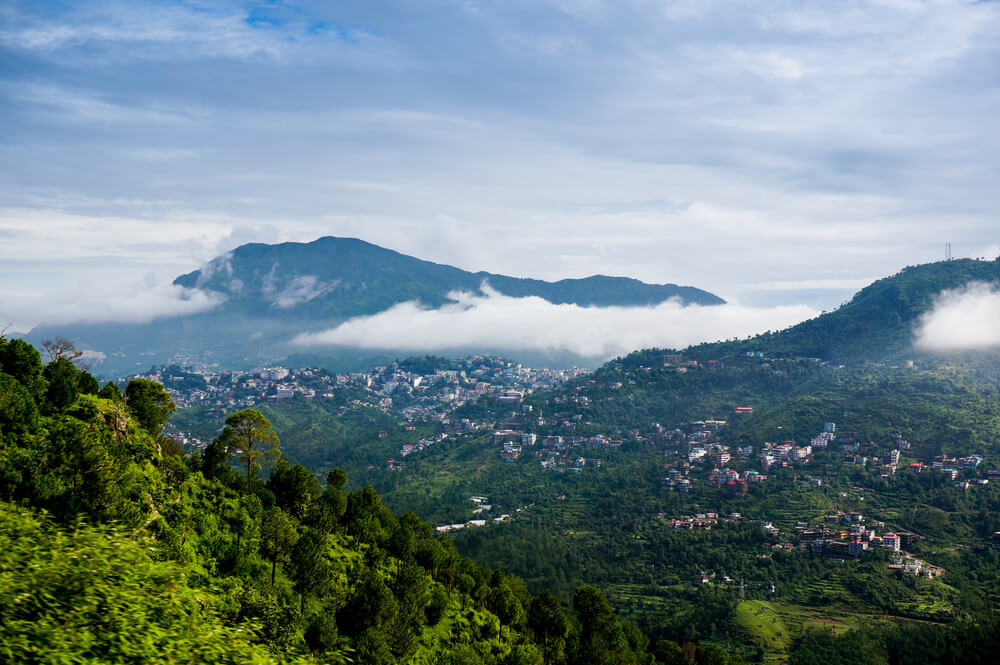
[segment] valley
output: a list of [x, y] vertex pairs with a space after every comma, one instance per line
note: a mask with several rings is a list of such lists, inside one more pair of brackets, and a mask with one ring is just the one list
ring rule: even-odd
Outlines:
[[[617, 613], [657, 639], [715, 641], [747, 657], [783, 658], [813, 628], [915, 622], [946, 624], [980, 615], [997, 602], [994, 582], [1000, 582], [1000, 450], [1000, 375], [993, 364], [977, 357], [938, 357], [887, 350], [883, 359], [866, 354], [846, 363], [783, 353], [793, 328], [774, 339], [775, 355], [759, 349], [769, 340], [637, 352], [590, 372], [539, 372], [496, 358], [406, 359], [364, 374], [327, 376], [323, 394], [296, 391], [286, 399], [271, 395], [256, 404], [273, 420], [290, 458], [321, 476], [336, 465], [346, 468], [356, 486], [373, 485], [395, 511], [413, 510], [447, 536], [465, 556], [522, 577], [532, 590], [553, 589], [566, 603], [578, 585], [593, 584], [604, 591]], [[203, 438], [218, 429], [205, 407], [190, 407], [173, 418], [179, 428], [203, 427]], [[761, 614], [780, 617], [782, 639], [761, 630]], [[844, 310], [825, 315], [833, 327]]]
[[[779, 333], [682, 349], [646, 349], [613, 360], [596, 369], [536, 369], [494, 355], [404, 357], [359, 372], [277, 365], [241, 370], [194, 364], [157, 366], [118, 385], [160, 386], [174, 411], [161, 434], [187, 461], [183, 479], [213, 478], [236, 490], [254, 481], [262, 501], [273, 495], [308, 527], [319, 515], [293, 501], [315, 502], [324, 481], [344, 484], [347, 500], [382, 515], [382, 537], [366, 531], [365, 521], [345, 525], [347, 535], [391, 549], [397, 514], [419, 522], [423, 548], [445, 548], [487, 570], [504, 571], [529, 606], [529, 593], [584, 614], [583, 588], [652, 645], [694, 645], [737, 662], [796, 663], [863, 644], [874, 662], [885, 662], [918, 629], [936, 637], [994, 620], [1000, 597], [1000, 367], [989, 353], [930, 354], [886, 339], [911, 338], [921, 310], [913, 310], [890, 335], [871, 311], [890, 312], [919, 293], [932, 293], [943, 268], [921, 266], [867, 288], [842, 308]], [[225, 464], [234, 449], [225, 443], [236, 413], [257, 413], [281, 442], [281, 455], [261, 469], [266, 482], [240, 478]], [[814, 330], [843, 329], [821, 356], [794, 352], [797, 347], [817, 351]], [[957, 279], [995, 266], [956, 264]], [[389, 636], [390, 649], [412, 654], [410, 642]], [[113, 401], [120, 389], [110, 382], [100, 393]], [[331, 561], [354, 557], [348, 541]], [[892, 304], [872, 293], [896, 294]], [[433, 563], [419, 563], [437, 580]], [[861, 344], [864, 354], [845, 352]]]

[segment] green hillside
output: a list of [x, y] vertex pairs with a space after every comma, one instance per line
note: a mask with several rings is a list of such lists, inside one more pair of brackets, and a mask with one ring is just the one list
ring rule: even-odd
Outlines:
[[[652, 649], [646, 635], [616, 618], [603, 595], [590, 585], [575, 589], [569, 613], [550, 592], [533, 595], [522, 580], [463, 558], [412, 512], [396, 517], [371, 487], [347, 493], [345, 472], [331, 471], [325, 488], [303, 467], [286, 462], [270, 422], [253, 408], [230, 415], [220, 436], [201, 454], [186, 454], [160, 432], [175, 404], [159, 383], [135, 378], [122, 394], [113, 383], [103, 387], [64, 356], [44, 365], [37, 351], [23, 341], [0, 339], [0, 661], [12, 663], [340, 663], [485, 664], [653, 664], [661, 651], [680, 651], [680, 645], [664, 642]], [[729, 656], [712, 645], [689, 644], [689, 653], [730, 663]], [[266, 482], [259, 476], [262, 467], [271, 470]]]
[[1000, 258], [992, 261], [961, 259], [907, 267], [895, 275], [878, 280], [858, 292], [851, 300], [835, 310], [782, 331], [775, 331], [744, 341], [700, 345], [688, 350], [689, 356], [701, 358], [721, 358], [747, 352], [761, 352], [768, 356], [789, 357], [812, 357], [839, 362], [877, 361], [918, 357], [912, 348], [914, 325], [922, 314], [930, 309], [936, 297], [943, 291], [961, 288], [972, 282], [1000, 282]]

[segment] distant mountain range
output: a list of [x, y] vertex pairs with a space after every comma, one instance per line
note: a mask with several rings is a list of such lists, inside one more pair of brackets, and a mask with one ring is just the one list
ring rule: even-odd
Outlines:
[[224, 256], [214, 259], [204, 268], [177, 278], [174, 283], [183, 287], [207, 289], [227, 296], [225, 310], [246, 315], [275, 314], [302, 319], [340, 320], [381, 311], [400, 302], [418, 300], [429, 307], [437, 307], [451, 301], [448, 294], [454, 290], [479, 292], [484, 283], [503, 294], [514, 297], [536, 296], [556, 304], [570, 303], [585, 306], [631, 306], [654, 305], [675, 297], [688, 304], [714, 305], [725, 303], [721, 298], [697, 288], [672, 284], [652, 285], [634, 279], [597, 275], [581, 279], [567, 279], [556, 282], [519, 278], [484, 272], [472, 272], [415, 258], [353, 238], [324, 237], [309, 243], [247, 244]]
[[[277, 360], [297, 351], [287, 343], [297, 334], [328, 329], [356, 316], [375, 314], [401, 302], [416, 301], [432, 309], [453, 301], [448, 295], [455, 291], [481, 293], [484, 286], [511, 297], [537, 296], [553, 303], [586, 306], [650, 306], [675, 298], [686, 304], [717, 305], [726, 302], [716, 295], [694, 287], [669, 284], [648, 284], [634, 279], [599, 275], [553, 282], [465, 270], [412, 257], [354, 238], [324, 237], [310, 243], [247, 244], [212, 260], [203, 268], [176, 278], [175, 285], [212, 292], [225, 298], [222, 303], [208, 312], [156, 320], [147, 324], [82, 324], [34, 329], [27, 337], [33, 341], [61, 334], [82, 348], [99, 351], [107, 357], [93, 366], [98, 373], [115, 374], [139, 370], [174, 359], [213, 360], [224, 366], [236, 367]], [[345, 367], [370, 364], [374, 355], [371, 351], [340, 349], [322, 356], [295, 356], [287, 362]], [[481, 352], [500, 352], [504, 349], [482, 349]]]

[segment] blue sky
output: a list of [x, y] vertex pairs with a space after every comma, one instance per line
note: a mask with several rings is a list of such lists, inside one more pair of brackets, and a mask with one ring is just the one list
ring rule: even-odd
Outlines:
[[18, 328], [101, 309], [131, 320], [207, 304], [178, 300], [170, 279], [244, 242], [305, 241], [323, 235], [354, 236], [413, 255], [470, 269], [553, 279], [602, 273], [699, 286], [746, 305], [807, 304], [817, 309], [835, 306], [864, 284], [908, 265], [942, 258], [948, 241], [957, 257], [1000, 254], [1000, 3], [895, 0], [767, 2], [550, 0], [379, 2], [127, 2], [4, 2], [0, 14], [0, 315]]

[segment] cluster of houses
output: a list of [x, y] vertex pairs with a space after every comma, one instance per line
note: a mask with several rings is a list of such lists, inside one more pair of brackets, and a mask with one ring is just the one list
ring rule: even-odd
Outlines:
[[981, 455], [971, 455], [960, 457], [953, 457], [946, 455], [937, 455], [929, 462], [918, 461], [909, 464], [909, 470], [916, 473], [929, 472], [944, 475], [947, 479], [956, 481], [955, 487], [964, 490], [974, 487], [986, 486], [992, 481], [996, 482], [1000, 481], [1000, 469], [989, 469], [985, 471], [979, 471], [975, 477], [971, 477], [969, 472], [978, 470], [984, 459]]
[[[706, 513], [698, 513], [692, 516], [683, 516], [675, 518], [670, 518], [671, 527], [675, 529], [700, 530], [711, 530], [712, 526], [722, 521], [738, 521], [742, 519], [741, 513], [730, 513], [729, 518], [721, 517], [718, 513], [710, 512]], [[657, 515], [657, 519], [666, 519], [666, 513], [661, 513]]]
[[[491, 518], [478, 517], [462, 522], [436, 526], [435, 529], [436, 533], [441, 534], [469, 528], [474, 528], [486, 526], [488, 524], [498, 524], [508, 522], [512, 519], [510, 514], [504, 514]], [[473, 515], [481, 515], [491, 512], [493, 507], [488, 501], [488, 497], [482, 496], [472, 496], [469, 500], [474, 504]], [[520, 512], [527, 507], [520, 507], [515, 512]]]
[[[983, 456], [973, 455], [961, 457], [953, 457], [946, 455], [937, 455], [928, 463], [920, 461], [909, 464], [910, 470], [919, 473], [927, 470], [943, 474], [950, 480], [956, 480], [963, 471], [970, 470], [976, 470], [984, 460]], [[1000, 471], [994, 470], [989, 470], [984, 477], [980, 477], [958, 483], [959, 488], [966, 489], [971, 485], [986, 485], [991, 480], [1000, 480]]]
[[[433, 446], [439, 444], [448, 438], [448, 433], [440, 433], [435, 436], [421, 439], [416, 444], [404, 444], [399, 451], [400, 458], [404, 458]], [[386, 463], [386, 470], [393, 472], [397, 472], [405, 470], [406, 466], [406, 462], [401, 460], [389, 459]], [[404, 429], [410, 430], [415, 429], [415, 426], [408, 426]], [[379, 432], [380, 437], [387, 435], [387, 432]]]
[[934, 577], [943, 574], [943, 569], [926, 563], [905, 552], [920, 536], [915, 533], [887, 531], [879, 533], [886, 526], [881, 522], [866, 523], [865, 515], [859, 512], [837, 513], [824, 516], [823, 524], [811, 525], [805, 522], [798, 522], [795, 529], [801, 545], [818, 555], [857, 558], [873, 547], [888, 550], [894, 554], [892, 568], [910, 574]]
[[759, 455], [762, 471], [767, 474], [773, 467], [784, 468], [797, 464], [803, 464], [812, 461], [813, 449], [811, 445], [800, 446], [794, 441], [786, 441], [782, 443], [764, 442]]
[[[616, 448], [622, 444], [621, 439], [613, 439], [601, 434], [586, 436], [540, 435], [527, 431], [529, 425], [526, 418], [513, 418], [491, 434], [491, 440], [494, 445], [500, 445], [500, 459], [511, 463], [524, 455], [531, 449], [534, 456], [539, 458], [542, 469], [554, 469], [564, 466], [571, 466], [575, 471], [587, 466], [596, 467], [601, 465], [601, 459], [582, 457], [573, 451], [582, 448], [605, 450]], [[536, 427], [543, 427], [550, 424], [545, 418], [537, 418], [530, 424]]]
[[747, 493], [748, 485], [766, 482], [768, 476], [760, 473], [754, 470], [747, 470], [741, 474], [740, 472], [729, 468], [713, 469], [709, 474], [707, 478], [707, 486], [715, 488], [722, 488], [741, 496]]
[[[213, 414], [221, 416], [236, 410], [268, 402], [276, 406], [286, 405], [294, 399], [336, 398], [345, 389], [359, 395], [341, 404], [335, 412], [340, 416], [357, 409], [376, 409], [400, 419], [407, 429], [414, 429], [413, 423], [430, 420], [440, 422], [446, 433], [474, 434], [485, 426], [465, 418], [452, 423], [449, 416], [455, 409], [490, 394], [500, 405], [516, 405], [522, 403], [526, 395], [538, 389], [549, 389], [588, 372], [580, 369], [534, 369], [486, 356], [473, 356], [459, 361], [461, 368], [420, 372], [408, 370], [406, 363], [376, 367], [369, 372], [337, 374], [318, 369], [291, 369], [283, 367], [266, 367], [248, 371], [217, 372], [210, 369], [185, 369], [175, 366], [152, 371], [141, 376], [163, 383], [179, 407], [204, 406]], [[404, 458], [444, 440], [442, 435], [433, 439], [425, 439], [403, 446], [397, 459], [386, 460], [386, 469], [399, 472], [407, 467]], [[171, 431], [183, 443], [203, 447], [205, 443], [185, 432]], [[505, 458], [515, 459], [521, 453], [515, 445], [504, 451]], [[521, 446], [534, 444], [533, 440], [520, 442]], [[521, 405], [530, 413], [530, 405]]]
[[441, 433], [434, 437], [421, 439], [416, 444], [404, 444], [401, 448], [399, 453], [401, 457], [406, 457], [414, 453], [423, 451], [425, 449], [443, 441], [448, 437], [448, 433]]
[[261, 402], [287, 400], [298, 394], [306, 398], [313, 398], [325, 389], [329, 390], [334, 383], [322, 370], [292, 370], [282, 367], [267, 367], [244, 371], [235, 370], [222, 372], [188, 370], [175, 365], [128, 378], [145, 378], [162, 383], [178, 407], [197, 406], [207, 406], [227, 410], [249, 406]]
[[674, 468], [670, 468], [667, 473], [662, 485], [665, 489], [685, 493], [689, 493], [692, 486], [691, 480], [687, 476], [685, 472]]
[[220, 415], [266, 402], [280, 406], [294, 399], [333, 398], [339, 389], [360, 389], [364, 394], [339, 408], [341, 414], [355, 408], [374, 408], [411, 422], [427, 418], [441, 420], [459, 406], [492, 394], [500, 404], [517, 404], [531, 391], [551, 388], [588, 372], [580, 369], [533, 369], [487, 356], [473, 356], [459, 361], [462, 369], [419, 372], [405, 369], [405, 363], [376, 367], [369, 372], [336, 374], [320, 369], [291, 369], [284, 367], [264, 367], [247, 371], [218, 371], [213, 368], [183, 369], [177, 366], [155, 370], [139, 376], [161, 382], [179, 407], [203, 406]]

